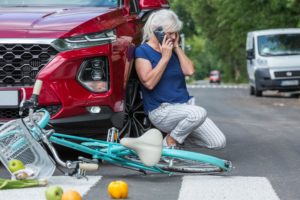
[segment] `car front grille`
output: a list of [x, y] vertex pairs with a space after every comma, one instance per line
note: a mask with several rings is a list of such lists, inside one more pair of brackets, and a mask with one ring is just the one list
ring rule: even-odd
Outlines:
[[13, 86], [30, 86], [34, 84], [36, 76], [41, 69], [57, 55], [58, 51], [54, 49], [51, 45], [45, 44], [0, 44], [0, 87]]
[[278, 72], [274, 72], [275, 77], [278, 78], [289, 78], [300, 77], [300, 71], [276, 71]]
[[[0, 119], [14, 119], [22, 117], [19, 114], [19, 109], [15, 109], [5, 108], [4, 109], [0, 109]], [[51, 116], [54, 115], [60, 111], [61, 107], [61, 105], [52, 105], [48, 106], [42, 106], [38, 108], [43, 108], [47, 110], [50, 114]], [[28, 114], [28, 110], [26, 110], [23, 112], [23, 116], [27, 116]]]

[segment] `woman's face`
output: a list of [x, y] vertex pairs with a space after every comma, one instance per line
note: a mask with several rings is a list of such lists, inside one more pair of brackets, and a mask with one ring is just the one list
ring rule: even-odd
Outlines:
[[167, 39], [172, 39], [173, 43], [174, 42], [176, 41], [177, 33], [178, 32], [167, 32], [165, 33], [167, 37]]

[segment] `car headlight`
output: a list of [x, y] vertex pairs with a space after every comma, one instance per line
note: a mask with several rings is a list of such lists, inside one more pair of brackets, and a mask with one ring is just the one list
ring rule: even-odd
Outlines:
[[77, 81], [86, 88], [90, 91], [96, 93], [105, 92], [109, 90], [109, 66], [107, 57], [103, 56], [100, 57], [92, 58], [86, 60], [82, 63], [80, 67], [79, 72], [77, 75]]
[[257, 65], [265, 67], [268, 67], [268, 60], [264, 59], [257, 59]]
[[116, 41], [116, 35], [114, 30], [110, 30], [104, 32], [87, 34], [83, 35], [76, 36], [68, 38], [60, 39], [53, 41], [53, 45], [57, 50], [61, 51], [65, 51], [74, 49], [78, 49], [88, 47], [101, 45], [109, 43]]

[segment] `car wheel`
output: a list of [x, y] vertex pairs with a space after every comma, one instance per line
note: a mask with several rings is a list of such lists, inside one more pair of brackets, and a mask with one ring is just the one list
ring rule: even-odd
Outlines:
[[140, 88], [139, 81], [135, 80], [130, 80], [127, 87], [126, 94], [126, 99], [125, 116], [123, 128], [120, 131], [120, 137], [137, 137], [141, 136], [141, 135], [152, 127], [150, 120], [144, 112], [143, 105], [142, 97], [140, 92]]
[[250, 86], [250, 90], [249, 91], [250, 95], [254, 95], [255, 91], [255, 88], [252, 86]]
[[256, 97], [261, 97], [262, 96], [262, 92], [264, 91], [260, 90], [254, 89], [254, 93]]

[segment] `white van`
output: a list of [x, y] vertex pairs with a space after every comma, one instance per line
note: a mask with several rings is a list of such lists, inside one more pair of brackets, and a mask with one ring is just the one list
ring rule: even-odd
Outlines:
[[247, 42], [246, 46], [247, 54], [247, 68], [250, 84], [250, 95], [262, 96], [262, 92], [265, 90], [272, 90], [287, 91], [300, 90], [300, 28], [294, 29], [276, 29], [264, 30], [249, 32], [247, 36]]

